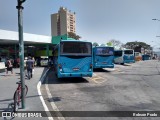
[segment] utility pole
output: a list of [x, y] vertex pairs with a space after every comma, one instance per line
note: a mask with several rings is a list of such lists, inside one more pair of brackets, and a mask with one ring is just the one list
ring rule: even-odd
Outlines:
[[25, 107], [25, 88], [24, 73], [24, 49], [23, 34], [23, 21], [22, 12], [23, 8], [22, 3], [26, 1], [24, 0], [17, 0], [18, 5], [16, 7], [18, 10], [18, 24], [19, 38], [19, 50], [20, 64], [20, 77], [21, 83], [22, 89], [21, 87], [22, 102], [21, 101], [22, 105], [22, 109], [26, 108]]

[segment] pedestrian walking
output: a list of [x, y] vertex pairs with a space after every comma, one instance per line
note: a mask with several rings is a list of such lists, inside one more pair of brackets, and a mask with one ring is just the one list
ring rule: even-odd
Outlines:
[[8, 71], [11, 71], [11, 74], [13, 74], [13, 65], [10, 59], [7, 59], [7, 63], [6, 66], [7, 64], [7, 69], [6, 74], [8, 74]]
[[25, 77], [27, 77], [27, 70], [26, 65], [27, 57], [25, 57], [24, 60], [24, 69]]
[[[35, 59], [36, 58], [32, 57], [33, 63], [35, 67]], [[32, 76], [34, 73], [34, 67], [32, 70]]]
[[33, 72], [32, 74], [34, 67], [34, 62], [29, 55], [27, 62], [26, 60], [26, 65], [28, 77], [29, 79], [33, 77]]

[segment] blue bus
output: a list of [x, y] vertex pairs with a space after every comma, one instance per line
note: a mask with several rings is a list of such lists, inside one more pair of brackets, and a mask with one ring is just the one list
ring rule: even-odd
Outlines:
[[92, 60], [93, 62], [92, 53], [92, 44], [91, 42], [87, 42], [76, 40], [61, 40], [59, 44], [56, 45], [53, 51], [53, 59], [55, 71], [58, 78], [71, 77], [92, 77], [93, 71], [93, 65]]
[[115, 50], [114, 53], [114, 63], [122, 64], [127, 63], [134, 63], [135, 61], [134, 54], [134, 50], [130, 49], [126, 49], [124, 50]]
[[104, 47], [99, 46], [97, 47], [93, 47], [93, 68], [114, 68], [114, 49], [113, 47], [103, 46]]

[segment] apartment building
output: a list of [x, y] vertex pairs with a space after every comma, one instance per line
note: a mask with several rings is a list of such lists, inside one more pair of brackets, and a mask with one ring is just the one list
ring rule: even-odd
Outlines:
[[52, 36], [58, 36], [66, 34], [69, 32], [71, 32], [75, 33], [75, 26], [76, 28], [75, 21], [75, 12], [72, 13], [69, 9], [68, 11], [67, 8], [62, 7], [61, 6], [58, 12], [59, 13], [56, 13], [51, 15], [51, 32]]

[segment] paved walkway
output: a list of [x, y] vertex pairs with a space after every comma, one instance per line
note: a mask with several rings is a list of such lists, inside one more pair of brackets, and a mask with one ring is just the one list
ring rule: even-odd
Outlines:
[[[10, 70], [8, 75], [5, 74], [7, 73], [0, 73], [0, 111], [6, 111], [8, 107], [8, 104], [13, 102], [13, 95], [17, 87], [17, 86], [16, 82], [20, 80], [20, 69], [18, 68], [14, 69], [12, 70], [14, 70], [14, 74], [12, 74], [11, 75]], [[39, 67], [35, 68], [35, 72], [32, 79], [28, 80], [29, 79], [25, 79], [25, 83], [28, 87], [28, 93], [26, 99], [25, 109], [21, 109], [18, 111], [44, 111], [44, 109], [39, 97], [37, 90], [37, 85], [39, 81], [46, 69], [46, 68], [41, 67], [37, 68]], [[48, 118], [43, 118], [43, 120], [46, 119]], [[17, 119], [16, 117], [15, 119]], [[37, 119], [39, 119], [38, 117]]]

